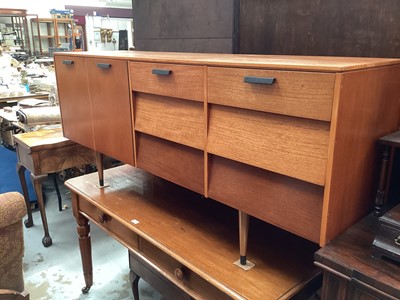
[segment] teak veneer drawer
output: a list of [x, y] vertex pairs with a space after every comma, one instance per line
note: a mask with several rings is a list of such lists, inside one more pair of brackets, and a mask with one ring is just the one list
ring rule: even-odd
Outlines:
[[148, 93], [185, 99], [199, 101], [204, 101], [204, 67], [200, 66], [183, 65], [175, 64], [147, 63], [141, 62], [130, 62], [130, 70], [131, 86], [133, 91]]
[[204, 149], [204, 110], [203, 103], [194, 101], [187, 101], [180, 99], [143, 93], [136, 93], [134, 103], [134, 114], [135, 130], [198, 149]]
[[[319, 242], [322, 213], [323, 195], [323, 187], [285, 176], [216, 156], [210, 154], [209, 161], [209, 173], [208, 196], [234, 208], [249, 214], [269, 223], [289, 231], [317, 243]], [[225, 182], [230, 182], [229, 186]]]
[[201, 194], [204, 194], [204, 155], [202, 151], [162, 139], [138, 132], [136, 133], [137, 153], [137, 167], [138, 167], [160, 177]]
[[211, 105], [209, 111], [209, 127], [207, 152], [264, 169], [320, 185], [324, 185], [327, 162], [330, 124], [326, 122], [248, 110], [217, 105]]
[[109, 215], [105, 213], [100, 209], [94, 205], [87, 201], [79, 201], [79, 211], [86, 215], [90, 219], [94, 222], [101, 225], [103, 229], [110, 232], [115, 238], [125, 242], [128, 246], [134, 249], [138, 249], [138, 235], [133, 232], [125, 225], [121, 224], [119, 220], [115, 219]]
[[233, 299], [214, 286], [191, 270], [191, 269], [177, 261], [173, 258], [143, 239], [140, 239], [139, 251], [142, 252], [145, 257], [159, 267], [164, 272], [165, 276], [186, 292], [196, 299], [214, 300]]
[[207, 70], [208, 98], [208, 102], [230, 106], [275, 113], [327, 121], [331, 120], [332, 106], [335, 77], [335, 74], [323, 73], [264, 70], [233, 68], [209, 67]]

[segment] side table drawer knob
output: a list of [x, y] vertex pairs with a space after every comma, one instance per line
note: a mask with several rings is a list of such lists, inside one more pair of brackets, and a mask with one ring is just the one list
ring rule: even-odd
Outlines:
[[106, 214], [102, 213], [104, 214], [99, 215], [98, 220], [99, 218], [99, 221], [101, 224], [106, 223], [111, 220], [111, 217]]
[[394, 240], [397, 246], [398, 244], [400, 247], [400, 236], [396, 237], [398, 238], [394, 238], [396, 239]]
[[185, 277], [185, 275], [184, 271], [180, 268], [176, 268], [174, 272], [175, 277], [180, 280], [183, 281]]

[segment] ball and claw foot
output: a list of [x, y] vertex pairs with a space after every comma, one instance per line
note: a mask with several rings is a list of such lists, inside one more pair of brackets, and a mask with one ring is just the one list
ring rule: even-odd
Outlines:
[[29, 228], [33, 226], [33, 221], [28, 219], [26, 219], [25, 221], [24, 219], [24, 224], [26, 228]]
[[50, 247], [48, 246], [52, 245], [52, 240], [50, 236], [45, 236], [42, 240], [42, 245], [43, 243], [44, 247]]
[[86, 286], [81, 289], [81, 290], [83, 294], [87, 294], [89, 292], [90, 288], [91, 287]]

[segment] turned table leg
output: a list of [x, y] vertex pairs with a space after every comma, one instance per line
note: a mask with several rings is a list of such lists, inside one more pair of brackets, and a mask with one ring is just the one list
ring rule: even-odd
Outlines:
[[26, 182], [25, 176], [25, 172], [26, 168], [20, 163], [18, 162], [16, 167], [23, 193], [24, 198], [26, 203], [27, 213], [28, 219], [24, 221], [24, 224], [26, 228], [32, 227], [33, 225], [32, 211], [30, 201], [29, 195]]
[[31, 178], [33, 182], [35, 190], [37, 196], [38, 204], [42, 221], [44, 232], [45, 234], [42, 240], [42, 245], [43, 243], [44, 247], [48, 247], [52, 244], [52, 240], [49, 234], [49, 232], [47, 220], [43, 195], [42, 190], [42, 182], [47, 176], [48, 175], [44, 175], [36, 176], [31, 173]]
[[79, 197], [74, 193], [72, 193], [71, 200], [72, 204], [73, 214], [76, 220], [77, 226], [77, 230], [79, 241], [79, 245], [84, 277], [85, 283], [85, 287], [82, 288], [82, 293], [87, 294], [93, 284], [93, 272], [91, 246], [90, 227], [88, 219], [79, 213], [78, 205]]

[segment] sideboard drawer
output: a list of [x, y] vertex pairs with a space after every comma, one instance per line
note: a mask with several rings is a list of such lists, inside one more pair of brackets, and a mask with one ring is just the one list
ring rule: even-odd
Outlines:
[[204, 67], [198, 66], [154, 63], [130, 62], [130, 70], [131, 86], [133, 91], [148, 93], [198, 101], [204, 101]]
[[[320, 238], [320, 230], [322, 215], [323, 193], [324, 187], [271, 172], [227, 159], [212, 155], [209, 155], [209, 173], [208, 196], [238, 210], [303, 237], [314, 242], [318, 243]], [[227, 181], [231, 182], [229, 186], [225, 185]], [[247, 191], [252, 191], [251, 196]]]
[[204, 153], [200, 150], [196, 149], [172, 142], [142, 133], [136, 133], [137, 151], [137, 167], [147, 171], [153, 174], [172, 182], [201, 194], [204, 194]]
[[109, 232], [118, 239], [124, 241], [127, 245], [133, 249], [138, 249], [138, 235], [131, 231], [128, 226], [121, 224], [120, 221], [110, 216], [94, 205], [87, 201], [79, 201], [79, 211], [86, 215], [90, 219], [95, 223], [100, 224], [101, 228]]
[[180, 99], [144, 93], [136, 93], [134, 103], [134, 124], [135, 130], [198, 149], [204, 149], [204, 110], [203, 103], [195, 101], [187, 101]]
[[320, 185], [324, 185], [328, 153], [329, 135], [330, 124], [327, 122], [286, 116], [217, 105], [211, 105], [209, 112], [208, 152], [223, 157], [271, 171]]
[[229, 299], [233, 299], [227, 295], [191, 270], [191, 269], [177, 261], [173, 258], [143, 239], [140, 239], [140, 244], [139, 251], [142, 252], [144, 256], [160, 268], [166, 274], [164, 275], [186, 292], [196, 299], [218, 300]]
[[208, 102], [237, 107], [301, 117], [327, 121], [331, 119], [335, 74], [306, 72], [295, 72], [268, 70], [262, 70], [231, 68], [210, 67], [207, 69], [208, 97]]

